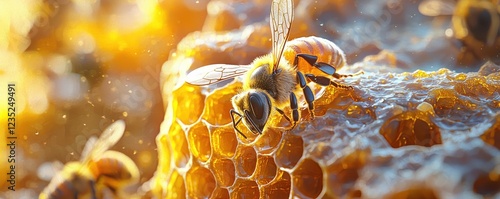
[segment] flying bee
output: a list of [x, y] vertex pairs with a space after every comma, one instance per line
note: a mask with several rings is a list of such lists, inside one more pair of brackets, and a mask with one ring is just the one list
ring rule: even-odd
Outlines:
[[42, 192], [39, 197], [41, 199], [67, 199], [71, 198], [75, 199], [80, 198], [103, 198], [105, 191], [111, 192], [114, 198], [120, 197], [120, 192], [126, 186], [137, 182], [139, 178], [139, 172], [137, 167], [133, 161], [128, 157], [120, 152], [108, 150], [111, 147], [116, 144], [123, 134], [125, 129], [125, 124], [123, 120], [118, 120], [109, 126], [102, 134], [99, 138], [91, 137], [87, 142], [82, 152], [82, 156], [80, 161], [72, 162], [67, 163], [62, 170], [55, 175], [49, 184]]
[[[235, 95], [232, 99], [233, 108], [230, 112], [233, 127], [242, 137], [247, 138], [238, 127], [241, 122], [254, 134], [261, 134], [265, 131], [267, 122], [272, 115], [278, 113], [291, 123], [290, 130], [295, 127], [299, 119], [298, 104], [296, 95], [302, 90], [305, 99], [308, 105], [310, 116], [314, 119], [314, 95], [307, 83], [311, 81], [322, 86], [333, 86], [341, 88], [352, 89], [352, 87], [338, 83], [331, 80], [354, 76], [352, 75], [342, 75], [335, 72], [346, 64], [345, 55], [341, 49], [332, 42], [325, 39], [313, 36], [298, 38], [288, 42], [289, 33], [294, 14], [293, 0], [273, 0], [270, 15], [270, 25], [272, 33], [272, 48], [271, 53], [255, 59], [250, 65], [240, 65], [218, 64], [208, 65], [194, 70], [187, 75], [187, 83], [200, 86], [214, 84], [224, 80], [245, 74], [242, 93]], [[292, 110], [291, 118], [287, 116], [282, 109], [289, 105]]]
[[419, 11], [423, 14], [429, 16], [441, 16], [452, 15], [451, 23], [454, 37], [460, 41], [466, 47], [464, 52], [460, 55], [459, 60], [471, 58], [480, 59], [488, 59], [500, 64], [500, 6], [497, 0], [424, 0], [419, 6]]

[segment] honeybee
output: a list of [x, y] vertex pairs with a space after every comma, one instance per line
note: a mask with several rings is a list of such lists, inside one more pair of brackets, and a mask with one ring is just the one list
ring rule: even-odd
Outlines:
[[472, 61], [466, 59], [482, 59], [491, 60], [497, 63], [500, 63], [500, 6], [497, 0], [425, 0], [419, 6], [419, 11], [423, 14], [429, 16], [452, 15], [452, 19], [451, 23], [454, 37], [462, 42], [462, 44], [466, 47], [458, 59], [468, 63]]
[[[322, 38], [312, 36], [299, 38], [287, 42], [294, 14], [293, 0], [273, 0], [270, 15], [270, 25], [272, 33], [272, 48], [271, 53], [257, 58], [249, 65], [240, 65], [218, 64], [208, 65], [194, 70], [187, 75], [187, 83], [200, 86], [214, 84], [227, 79], [245, 75], [243, 86], [243, 92], [236, 95], [232, 98], [233, 108], [230, 112], [233, 127], [242, 137], [247, 138], [238, 127], [241, 122], [254, 134], [259, 135], [265, 131], [268, 119], [274, 114], [280, 114], [292, 124], [288, 129], [293, 129], [299, 120], [298, 101], [296, 95], [301, 89], [308, 106], [310, 117], [314, 119], [314, 95], [307, 83], [311, 81], [322, 86], [334, 86], [339, 88], [352, 89], [352, 87], [331, 80], [354, 76], [352, 75], [342, 75], [335, 72], [346, 64], [344, 52], [332, 42]], [[282, 109], [289, 105], [292, 110], [291, 118], [287, 116]]]
[[111, 147], [122, 137], [125, 129], [125, 124], [123, 120], [118, 120], [109, 126], [98, 139], [93, 137], [88, 140], [82, 152], [82, 156], [80, 161], [72, 162], [67, 163], [62, 170], [55, 175], [49, 184], [41, 193], [39, 197], [41, 199], [94, 198], [103, 198], [105, 193], [111, 193], [111, 197], [115, 198], [119, 197], [120, 193], [124, 187], [138, 181], [139, 177], [139, 172], [137, 167], [133, 161], [128, 157], [120, 152], [108, 150]]

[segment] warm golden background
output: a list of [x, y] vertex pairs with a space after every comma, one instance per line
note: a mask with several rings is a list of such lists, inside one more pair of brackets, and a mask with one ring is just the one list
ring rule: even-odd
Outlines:
[[[366, 70], [366, 75], [345, 81], [357, 88], [353, 91], [326, 90], [323, 98], [317, 101], [319, 119], [313, 122], [305, 121], [294, 131], [284, 133], [274, 129], [252, 143], [235, 135], [228, 123], [229, 98], [238, 91], [239, 82], [233, 82], [223, 90], [215, 91], [184, 85], [182, 77], [188, 69], [214, 63], [248, 64], [256, 57], [269, 52], [271, 45], [268, 21], [270, 1], [188, 0], [181, 1], [61, 0], [4, 0], [0, 6], [0, 86], [14, 81], [17, 86], [17, 192], [0, 192], [0, 197], [15, 198], [36, 198], [48, 181], [40, 170], [54, 161], [66, 162], [77, 160], [87, 139], [100, 134], [115, 119], [124, 119], [127, 124], [126, 134], [113, 149], [125, 153], [135, 161], [141, 172], [141, 183], [148, 181], [160, 165], [152, 184], [154, 195], [161, 197], [188, 197], [267, 196], [282, 197], [290, 194], [300, 197], [400, 197], [418, 193], [422, 197], [452, 198], [462, 194], [473, 197], [498, 196], [500, 155], [498, 142], [500, 100], [498, 67], [490, 62], [479, 75], [475, 73], [492, 55], [498, 57], [500, 39], [495, 40], [493, 49], [481, 48], [480, 42], [469, 42], [467, 48], [452, 35], [451, 16], [428, 17], [421, 14], [417, 8], [422, 1], [412, 0], [361, 1], [341, 0], [319, 1], [309, 0], [295, 1], [296, 11], [290, 37], [316, 35], [333, 41], [346, 52], [349, 68], [344, 73]], [[0, 100], [0, 121], [6, 121], [6, 100], [4, 96]], [[272, 118], [275, 124], [288, 125], [277, 118]], [[4, 175], [0, 175], [0, 186], [5, 187]], [[6, 157], [5, 147], [1, 147], [0, 157]], [[147, 190], [150, 184], [145, 184], [140, 190]], [[6, 146], [1, 138], [0, 145]]]
[[127, 125], [125, 135], [113, 149], [125, 153], [135, 161], [141, 172], [141, 184], [151, 178], [157, 166], [157, 154], [155, 141], [164, 112], [159, 83], [161, 66], [168, 58], [171, 51], [187, 33], [201, 29], [206, 13], [206, 2], [159, 1], [113, 1], [29, 0], [24, 1], [8, 0], [0, 2], [0, 82], [5, 88], [1, 98], [1, 160], [0, 169], [4, 174], [7, 159], [4, 135], [6, 116], [6, 82], [14, 82], [17, 86], [17, 172], [17, 192], [6, 192], [5, 175], [0, 175], [0, 197], [15, 198], [37, 198], [39, 193], [48, 183], [48, 179], [43, 179], [38, 169], [55, 161], [65, 162], [79, 160], [83, 147], [90, 136], [98, 136], [113, 120], [124, 119]]

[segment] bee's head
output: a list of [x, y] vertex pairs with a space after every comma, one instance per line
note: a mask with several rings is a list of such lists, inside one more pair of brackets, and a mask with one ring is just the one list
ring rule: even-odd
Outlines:
[[[245, 126], [252, 132], [255, 134], [262, 134], [262, 133], [270, 115], [272, 106], [271, 101], [268, 95], [262, 91], [254, 90], [250, 90], [250, 91], [239, 94], [233, 97], [232, 101], [234, 109], [231, 110], [231, 115], [234, 127], [242, 136], [246, 138], [237, 127], [241, 120]], [[235, 114], [241, 117], [235, 121], [234, 115]]]

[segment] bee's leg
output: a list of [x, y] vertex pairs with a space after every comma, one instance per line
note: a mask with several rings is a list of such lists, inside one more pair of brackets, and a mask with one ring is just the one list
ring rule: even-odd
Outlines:
[[364, 74], [363, 70], [354, 74], [340, 74], [336, 73], [336, 68], [329, 64], [322, 62], [317, 62], [318, 57], [314, 55], [306, 54], [297, 54], [294, 60], [294, 63], [293, 67], [297, 69], [298, 59], [299, 57], [304, 59], [308, 64], [317, 68], [326, 74], [331, 75], [335, 78], [339, 79], [343, 78], [356, 76], [359, 75]]
[[290, 118], [284, 113], [284, 111], [276, 107], [275, 106], [275, 110], [279, 112], [286, 120], [292, 124], [292, 122]]
[[336, 73], [332, 75], [334, 78], [341, 79], [343, 78], [356, 76], [364, 74], [364, 72], [363, 71], [359, 71], [359, 72], [352, 74], [340, 74]]
[[334, 75], [337, 69], [329, 64], [322, 62], [317, 62], [318, 58], [317, 56], [308, 54], [300, 54], [300, 53], [295, 56], [293, 67], [296, 68], [297, 68], [298, 63], [298, 59], [299, 57], [302, 58], [308, 63], [312, 66], [316, 67], [317, 68], [326, 74], [330, 75]]
[[96, 186], [94, 181], [92, 180], [90, 180], [89, 185], [90, 183], [91, 191], [92, 199], [97, 199], [97, 196], [95, 188]]
[[303, 89], [304, 96], [308, 105], [309, 110], [312, 120], [315, 116], [313, 111], [314, 109], [314, 95], [312, 91], [308, 85], [307, 84], [305, 76], [299, 71], [297, 71], [297, 81], [302, 89]]
[[293, 92], [291, 92], [290, 95], [290, 106], [292, 110], [292, 118], [293, 120], [292, 125], [289, 130], [293, 129], [296, 125], [299, 119], [298, 104], [297, 98]]
[[306, 74], [305, 76], [311, 81], [312, 81], [319, 85], [323, 86], [327, 86], [331, 85], [338, 88], [353, 89], [353, 87], [351, 86], [344, 85], [330, 80], [329, 78], [321, 76], [316, 76], [312, 74]]

